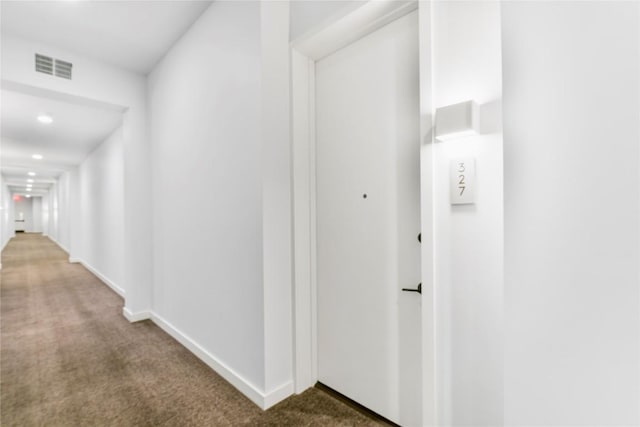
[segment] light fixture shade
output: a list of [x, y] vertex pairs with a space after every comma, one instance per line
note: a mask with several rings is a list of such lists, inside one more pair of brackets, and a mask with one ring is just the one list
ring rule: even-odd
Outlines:
[[460, 137], [479, 134], [479, 109], [477, 103], [472, 100], [443, 107], [436, 109], [435, 131], [436, 139], [443, 141]]

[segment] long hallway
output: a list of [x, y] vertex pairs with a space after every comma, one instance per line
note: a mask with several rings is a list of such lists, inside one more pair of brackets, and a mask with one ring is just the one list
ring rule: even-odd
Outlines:
[[182, 346], [149, 321], [131, 324], [121, 315], [123, 300], [81, 265], [68, 263], [66, 254], [55, 243], [39, 234], [17, 234], [2, 253], [1, 297], [1, 391], [0, 424], [6, 426], [65, 425], [170, 426], [303, 425], [334, 426], [374, 425], [378, 423], [316, 388], [288, 399], [265, 412], [261, 410]]

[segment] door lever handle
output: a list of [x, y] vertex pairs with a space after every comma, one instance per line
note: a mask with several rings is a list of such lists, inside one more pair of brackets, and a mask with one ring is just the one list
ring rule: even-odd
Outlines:
[[421, 294], [422, 292], [422, 287], [421, 283], [419, 283], [416, 289], [404, 288], [402, 288], [402, 291], [411, 292], [416, 292]]

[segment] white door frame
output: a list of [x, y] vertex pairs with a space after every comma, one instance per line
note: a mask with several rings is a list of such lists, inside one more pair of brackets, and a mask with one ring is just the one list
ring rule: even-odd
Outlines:
[[314, 32], [292, 42], [291, 49], [291, 80], [293, 203], [294, 287], [293, 291], [294, 311], [294, 384], [296, 393], [300, 393], [315, 384], [318, 380], [317, 363], [316, 249], [316, 177], [315, 124], [315, 62], [343, 47], [375, 31], [390, 22], [417, 9], [419, 13], [421, 148], [422, 266], [423, 403], [422, 408], [423, 425], [436, 425], [435, 326], [435, 305], [433, 281], [433, 206], [432, 199], [433, 177], [432, 135], [431, 44], [431, 3], [424, 1], [389, 1], [371, 0], [365, 4]]

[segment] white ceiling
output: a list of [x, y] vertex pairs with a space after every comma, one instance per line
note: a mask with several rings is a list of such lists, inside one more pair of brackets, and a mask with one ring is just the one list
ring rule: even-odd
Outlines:
[[[60, 173], [78, 164], [121, 124], [122, 112], [109, 109], [77, 104], [20, 93], [2, 89], [0, 93], [0, 121], [1, 125], [0, 168], [3, 176], [12, 191], [25, 194], [26, 179], [35, 179], [32, 194], [37, 195], [46, 191]], [[53, 118], [52, 124], [43, 124], [37, 121], [37, 116], [44, 112]], [[32, 158], [32, 154], [42, 154], [43, 160], [37, 160]], [[31, 171], [37, 174], [34, 178], [26, 174]]]
[[[146, 75], [177, 40], [210, 5], [211, 1], [164, 0], [160, 1], [140, 0], [125, 1], [117, 0], [66, 0], [62, 1], [0, 1], [1, 34], [18, 36], [29, 40], [48, 44]], [[123, 113], [111, 109], [71, 103], [2, 89], [0, 93], [0, 172], [13, 193], [26, 194], [27, 179], [33, 179], [32, 195], [44, 195], [62, 172], [81, 163], [92, 150], [120, 125]], [[49, 113], [55, 119], [51, 125], [42, 125], [35, 119], [42, 113]], [[37, 153], [45, 157], [41, 160], [35, 160], [31, 156]], [[36, 172], [35, 178], [27, 176], [29, 171]]]
[[10, 34], [35, 41], [40, 41], [137, 72], [147, 74], [173, 44], [210, 5], [211, 1], [142, 1], [138, 0], [128, 1], [106, 0], [93, 1], [81, 0], [67, 1], [0, 1], [2, 34]]

